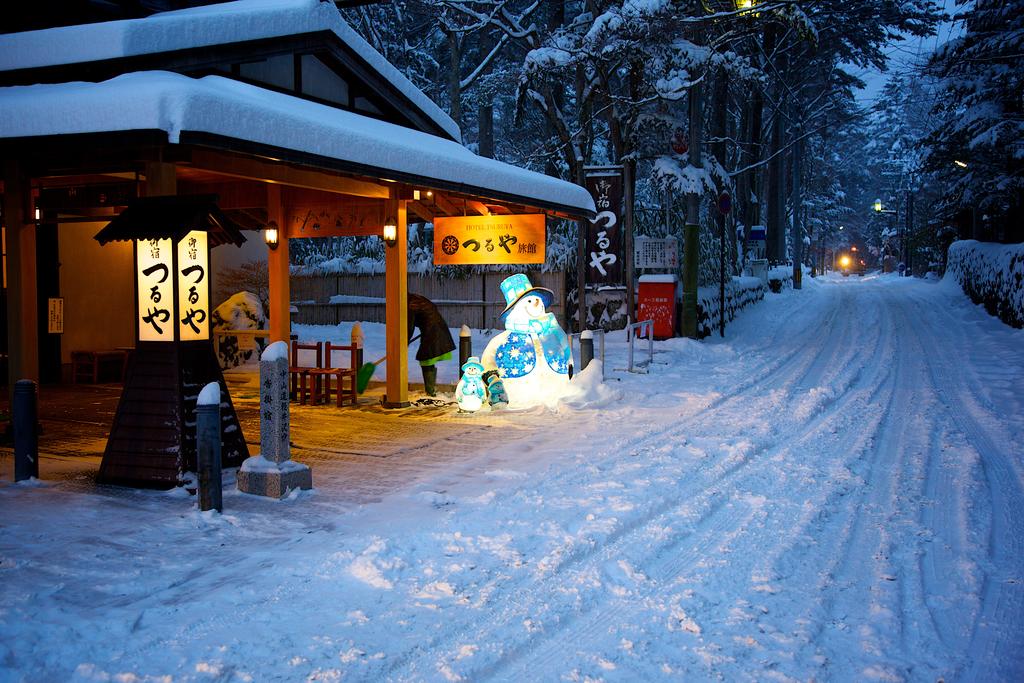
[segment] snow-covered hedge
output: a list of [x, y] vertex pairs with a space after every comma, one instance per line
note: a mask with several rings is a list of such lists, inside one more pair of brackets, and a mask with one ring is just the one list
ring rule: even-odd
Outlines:
[[793, 271], [792, 266], [776, 266], [769, 269], [767, 277], [769, 290], [775, 293], [779, 293], [783, 288], [792, 287], [793, 279]]
[[[727, 282], [725, 291], [726, 297], [725, 315], [727, 322], [733, 320], [741, 309], [764, 298], [767, 288], [760, 278], [754, 277], [734, 277]], [[717, 328], [719, 321], [720, 286], [698, 288], [697, 316], [698, 324], [698, 338], [703, 338], [708, 336]]]
[[952, 277], [975, 303], [984, 305], [989, 314], [999, 317], [1002, 321], [1016, 328], [1024, 328], [1024, 244], [1009, 245], [979, 242], [974, 240], [955, 241], [950, 247], [946, 277]]

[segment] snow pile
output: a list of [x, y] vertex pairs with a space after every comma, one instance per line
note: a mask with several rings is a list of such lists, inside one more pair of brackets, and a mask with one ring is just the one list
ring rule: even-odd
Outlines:
[[983, 304], [988, 313], [1017, 328], [1024, 328], [1024, 244], [1007, 245], [966, 240], [953, 243], [950, 247], [946, 277], [952, 277], [975, 304]]
[[422, 178], [425, 183], [457, 184], [502, 200], [589, 212], [594, 211], [594, 201], [585, 187], [477, 155], [456, 141], [215, 75], [195, 79], [175, 73], [156, 71], [128, 73], [100, 83], [60, 83], [0, 88], [0, 138], [143, 130], [165, 130], [169, 143], [188, 142], [190, 135], [203, 133], [313, 154], [326, 159], [364, 165], [370, 168]]
[[280, 473], [284, 474], [297, 471], [308, 469], [307, 465], [291, 460], [285, 460], [279, 463], [269, 460], [260, 455], [248, 457], [242, 464], [240, 470], [244, 472], [269, 473]]
[[[767, 288], [759, 277], [733, 277], [726, 284], [725, 292], [726, 296], [725, 316], [726, 322], [733, 321], [740, 310], [763, 299]], [[720, 289], [718, 285], [698, 288], [697, 311], [698, 338], [703, 338], [709, 336], [719, 323], [720, 295]]]
[[[212, 317], [214, 335], [219, 333], [218, 359], [222, 368], [226, 369], [243, 365], [254, 358], [254, 348], [248, 348], [239, 342], [239, 337], [223, 333], [234, 330], [248, 330], [267, 329], [268, 321], [258, 296], [250, 292], [237, 292], [214, 310]], [[265, 343], [265, 340], [256, 340], [257, 344]]]
[[288, 355], [288, 344], [283, 341], [278, 341], [270, 344], [263, 352], [260, 357], [260, 361], [271, 362], [284, 358], [287, 359]]
[[220, 405], [220, 388], [218, 382], [212, 382], [203, 387], [199, 395], [197, 401], [197, 405], [213, 405], [215, 406]]
[[562, 403], [575, 408], [598, 409], [622, 398], [621, 393], [611, 387], [603, 381], [603, 370], [601, 360], [593, 359], [587, 367], [574, 376], [562, 397]]

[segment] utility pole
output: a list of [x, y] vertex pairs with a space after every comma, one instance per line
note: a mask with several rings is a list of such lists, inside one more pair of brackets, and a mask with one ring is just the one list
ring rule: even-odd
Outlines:
[[801, 175], [801, 165], [802, 143], [799, 124], [794, 133], [795, 138], [793, 150], [792, 173], [793, 188], [792, 192], [793, 216], [791, 232], [793, 264], [793, 288], [799, 291], [802, 287], [802, 249], [803, 245]]
[[[698, 338], [697, 321], [697, 298], [699, 255], [700, 193], [689, 193], [687, 197], [687, 217], [684, 232], [683, 297], [683, 335], [694, 339]], [[700, 83], [694, 83], [689, 92], [689, 165], [697, 169], [702, 168], [701, 152], [702, 138], [703, 110]]]
[[906, 253], [905, 262], [905, 271], [908, 276], [912, 275], [912, 265], [911, 242], [913, 233], [914, 219], [914, 200], [913, 181], [911, 178], [911, 183], [907, 191], [907, 203], [905, 233], [905, 244], [904, 248]]

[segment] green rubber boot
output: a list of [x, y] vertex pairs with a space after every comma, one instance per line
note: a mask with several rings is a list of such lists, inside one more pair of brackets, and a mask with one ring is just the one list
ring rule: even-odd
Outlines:
[[437, 368], [433, 365], [425, 365], [421, 367], [424, 384], [424, 391], [429, 396], [436, 396], [436, 388]]

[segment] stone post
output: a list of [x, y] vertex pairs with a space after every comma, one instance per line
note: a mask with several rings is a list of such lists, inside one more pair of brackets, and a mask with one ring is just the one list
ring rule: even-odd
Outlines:
[[204, 387], [197, 400], [196, 413], [196, 428], [199, 510], [204, 511], [212, 509], [223, 512], [222, 493], [222, 446], [220, 400], [220, 388], [218, 382], [211, 382]]
[[279, 340], [268, 346], [261, 356], [260, 365], [260, 386], [261, 390], [260, 415], [261, 453], [243, 462], [238, 474], [238, 489], [243, 492], [271, 497], [282, 498], [291, 490], [298, 488], [303, 490], [312, 488], [312, 475], [309, 467], [291, 460], [289, 448], [289, 419], [288, 344]]
[[23, 379], [15, 382], [13, 393], [12, 415], [14, 450], [14, 482], [39, 477], [38, 438], [38, 395], [36, 381]]

